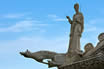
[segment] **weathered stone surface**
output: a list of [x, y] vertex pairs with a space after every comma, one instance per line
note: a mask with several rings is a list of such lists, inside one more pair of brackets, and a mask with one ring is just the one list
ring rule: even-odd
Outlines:
[[[96, 47], [90, 50], [90, 51], [83, 55], [82, 59], [79, 61], [74, 62], [71, 64], [63, 66], [60, 66], [59, 69], [104, 69], [104, 40], [100, 41], [99, 41]], [[104, 38], [103, 36], [101, 39]], [[103, 34], [104, 36], [104, 33]]]
[[[87, 59], [76, 62], [72, 64], [60, 67], [59, 69], [104, 69], [104, 54], [99, 56], [93, 57], [91, 57]], [[103, 59], [103, 60], [102, 61], [102, 59]]]
[[[85, 48], [85, 52], [82, 52], [80, 48], [81, 47], [80, 44], [80, 40], [84, 27], [84, 18], [82, 13], [80, 12], [79, 11], [79, 4], [75, 4], [74, 7], [76, 13], [74, 14], [73, 19], [72, 21], [71, 18], [68, 16], [66, 16], [68, 20], [71, 25], [70, 37], [69, 44], [69, 48], [67, 52], [68, 53], [59, 53], [48, 51], [43, 51], [33, 52], [33, 53], [27, 50], [26, 52], [20, 52], [20, 54], [27, 58], [31, 58], [37, 61], [38, 62], [45, 64], [47, 64], [49, 68], [52, 67], [56, 67], [60, 69], [104, 69], [104, 33], [101, 33], [98, 37], [99, 42], [98, 43], [95, 48], [92, 43], [88, 43], [86, 44], [84, 50]], [[43, 60], [46, 59], [52, 59], [47, 61], [49, 62], [44, 62]]]
[[80, 12], [79, 11], [79, 4], [78, 3], [74, 5], [75, 12], [76, 12], [73, 17], [73, 20], [70, 20], [72, 19], [68, 16], [66, 16], [68, 20], [71, 25], [70, 34], [70, 39], [69, 46], [68, 53], [73, 52], [77, 50], [80, 51], [80, 40], [84, 27], [84, 18], [82, 13]]
[[[48, 64], [49, 69], [51, 67], [53, 67], [58, 66], [56, 67], [63, 65], [65, 61], [66, 54], [58, 53], [53, 52], [49, 51], [41, 51], [35, 52], [33, 53], [28, 50], [25, 52], [20, 52], [20, 54], [27, 58], [31, 58], [37, 61], [38, 62], [45, 64]], [[52, 60], [47, 62], [49, 63], [45, 62], [42, 61], [46, 59], [50, 59]]]

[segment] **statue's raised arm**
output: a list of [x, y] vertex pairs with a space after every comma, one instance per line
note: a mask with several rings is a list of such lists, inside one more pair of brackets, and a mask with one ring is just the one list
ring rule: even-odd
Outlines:
[[72, 23], [72, 21], [69, 16], [66, 16], [66, 17], [68, 20], [71, 25]]

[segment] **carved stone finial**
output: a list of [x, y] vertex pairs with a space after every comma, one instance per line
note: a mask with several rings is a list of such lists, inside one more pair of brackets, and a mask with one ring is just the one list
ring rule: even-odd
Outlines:
[[85, 52], [83, 53], [85, 54], [91, 50], [95, 48], [94, 47], [92, 43], [87, 43], [84, 48]]
[[99, 42], [100, 41], [104, 40], [104, 33], [101, 33], [98, 37]]

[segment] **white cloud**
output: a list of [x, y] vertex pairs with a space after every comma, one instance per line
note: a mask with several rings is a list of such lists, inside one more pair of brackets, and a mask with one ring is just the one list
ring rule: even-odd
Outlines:
[[67, 21], [67, 19], [61, 18], [57, 18], [53, 20], [57, 21]]
[[59, 17], [58, 16], [54, 14], [49, 14], [48, 17], [55, 18]]
[[25, 16], [25, 14], [6, 14], [1, 16], [4, 18], [20, 18]]
[[85, 32], [93, 32], [91, 33], [96, 32], [104, 32], [103, 30], [104, 28], [103, 29], [104, 22], [104, 18], [97, 18], [99, 19], [94, 19], [90, 20], [87, 22], [86, 22], [84, 26], [85, 26]]
[[85, 27], [85, 32], [90, 32], [88, 33], [92, 32], [97, 31], [97, 28], [94, 26], [90, 27]]
[[31, 14], [31, 12], [26, 12], [24, 13], [10, 13], [2, 14], [1, 13], [0, 18], [4, 18], [13, 19], [24, 18], [28, 17], [26, 18], [31, 18], [26, 16], [32, 15]]
[[51, 14], [47, 16], [52, 19], [54, 21], [67, 21], [67, 19], [63, 18], [61, 18], [58, 16], [54, 14]]
[[42, 24], [38, 21], [32, 20], [23, 20], [25, 21], [20, 21], [13, 25], [6, 28], [0, 28], [0, 32], [21, 32], [35, 30], [40, 30], [40, 27], [49, 25], [47, 24]]
[[46, 50], [58, 52], [62, 52], [60, 53], [66, 52], [68, 45], [68, 39], [66, 39], [66, 37], [61, 38], [57, 38], [51, 39], [50, 40], [45, 38], [39, 37], [22, 37], [22, 38], [15, 40], [3, 41], [5, 42], [0, 42], [0, 53], [2, 54], [7, 53], [5, 54], [10, 54], [19, 53], [21, 51], [25, 51], [27, 49], [31, 50], [32, 52], [42, 50]]
[[18, 22], [14, 25], [11, 26], [7, 28], [0, 28], [0, 32], [20, 32], [24, 30], [30, 29], [32, 26], [34, 21], [22, 21]]
[[[88, 23], [93, 25], [96, 24], [101, 24], [104, 23], [104, 18], [95, 18], [97, 19], [93, 19], [88, 22]], [[104, 25], [104, 24], [103, 24], [103, 25]]]

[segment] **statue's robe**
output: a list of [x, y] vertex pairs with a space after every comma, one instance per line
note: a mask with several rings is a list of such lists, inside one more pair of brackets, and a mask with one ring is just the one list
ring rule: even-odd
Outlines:
[[84, 22], [84, 18], [82, 13], [77, 13], [79, 14], [75, 14], [73, 17], [73, 20], [71, 24], [71, 28], [70, 39], [69, 46], [68, 53], [71, 52], [81, 51], [80, 50], [80, 38], [82, 34], [84, 26], [83, 27]]

